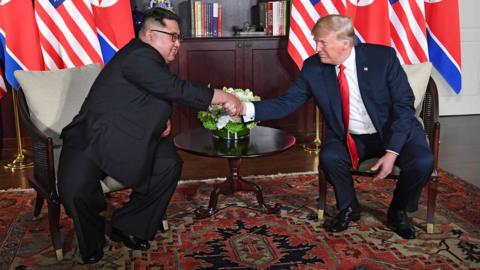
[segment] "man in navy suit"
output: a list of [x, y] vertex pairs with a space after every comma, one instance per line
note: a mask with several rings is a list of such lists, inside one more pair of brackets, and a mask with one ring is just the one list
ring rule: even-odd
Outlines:
[[[284, 94], [277, 98], [251, 103], [245, 103], [242, 112], [245, 121], [257, 121], [281, 118], [286, 116], [297, 109], [313, 96], [324, 117], [327, 127], [327, 135], [320, 153], [320, 165], [329, 183], [333, 185], [339, 213], [325, 225], [327, 231], [338, 232], [346, 230], [350, 222], [360, 220], [360, 207], [357, 200], [350, 170], [360, 161], [373, 157], [381, 157], [371, 169], [377, 172], [375, 179], [383, 179], [390, 173], [396, 164], [402, 170], [387, 213], [388, 222], [396, 233], [406, 239], [415, 239], [415, 231], [408, 218], [406, 212], [416, 211], [422, 188], [429, 180], [433, 167], [433, 156], [429, 148], [421, 125], [414, 115], [414, 96], [404, 72], [393, 48], [377, 45], [362, 44], [356, 46], [352, 21], [347, 17], [336, 14], [320, 18], [312, 30], [318, 54], [306, 59], [300, 74], [296, 80]], [[348, 98], [341, 97], [340, 89], [346, 89]], [[342, 102], [347, 102], [348, 113], [342, 110]], [[353, 146], [349, 146], [347, 141], [352, 139]]]

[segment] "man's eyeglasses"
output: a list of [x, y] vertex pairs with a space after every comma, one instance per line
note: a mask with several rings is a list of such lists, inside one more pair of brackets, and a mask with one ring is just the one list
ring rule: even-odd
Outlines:
[[150, 31], [158, 32], [166, 34], [171, 36], [171, 38], [172, 42], [176, 42], [177, 40], [181, 42], [183, 40], [183, 36], [180, 34], [174, 32], [170, 33], [172, 32], [161, 31], [161, 30], [150, 29]]

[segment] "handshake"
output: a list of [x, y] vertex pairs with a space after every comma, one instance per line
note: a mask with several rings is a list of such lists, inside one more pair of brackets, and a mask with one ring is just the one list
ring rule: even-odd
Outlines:
[[229, 93], [223, 91], [219, 89], [215, 89], [214, 91], [214, 95], [212, 99], [211, 104], [221, 104], [224, 110], [231, 116], [235, 116], [244, 115], [245, 113], [245, 106], [236, 95]]

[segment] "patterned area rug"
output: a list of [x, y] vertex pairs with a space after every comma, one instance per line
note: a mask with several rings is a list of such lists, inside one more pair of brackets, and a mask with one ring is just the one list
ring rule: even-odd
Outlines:
[[[120, 243], [109, 242], [105, 250], [105, 257], [98, 264], [86, 267], [79, 264], [79, 257], [74, 233], [70, 219], [63, 214], [61, 219], [65, 259], [57, 263], [49, 237], [45, 208], [40, 219], [33, 222], [31, 212], [34, 195], [33, 191], [10, 191], [0, 193], [0, 269], [234, 269], [480, 269], [480, 189], [446, 172], [442, 171], [437, 202], [435, 234], [427, 234], [425, 230], [425, 193], [422, 199], [420, 210], [412, 215], [417, 231], [417, 239], [409, 241], [400, 238], [389, 230], [385, 223], [385, 213], [395, 181], [386, 180], [373, 182], [369, 179], [358, 178], [355, 183], [363, 210], [361, 221], [354, 223], [346, 232], [334, 234], [325, 232], [320, 223], [315, 220], [318, 183], [314, 173], [250, 177], [249, 179], [262, 185], [267, 203], [279, 203], [283, 206], [279, 216], [258, 213], [255, 197], [249, 193], [239, 193], [228, 197], [220, 196], [219, 210], [213, 217], [201, 220], [194, 219], [193, 210], [199, 206], [206, 206], [212, 186], [212, 181], [191, 181], [179, 185], [167, 213], [171, 230], [158, 233], [149, 251], [142, 252], [129, 250]], [[128, 198], [128, 192], [117, 192], [111, 200], [113, 207], [117, 207]], [[333, 191], [329, 188], [327, 216], [335, 215]]]

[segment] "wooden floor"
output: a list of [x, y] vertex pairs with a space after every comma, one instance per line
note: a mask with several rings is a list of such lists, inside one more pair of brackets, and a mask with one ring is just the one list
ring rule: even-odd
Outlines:
[[[478, 139], [480, 132], [480, 115], [469, 116], [441, 117], [441, 126], [440, 167], [467, 180], [480, 186], [480, 140]], [[240, 174], [245, 176], [248, 175], [256, 175], [312, 171], [316, 171], [318, 166], [318, 157], [314, 154], [304, 151], [302, 145], [295, 145], [293, 148], [283, 153], [267, 157], [244, 159], [241, 166]], [[184, 162], [182, 174], [182, 179], [201, 179], [221, 177], [226, 177], [228, 165], [226, 160], [215, 158], [208, 158], [195, 156], [184, 152], [180, 152]], [[18, 187], [23, 188], [28, 187], [27, 175], [28, 171], [20, 171], [12, 172], [8, 170], [0, 169], [0, 189], [16, 188]], [[7, 158], [1, 162], [3, 164], [11, 160], [11, 158]], [[11, 149], [12, 154], [15, 149]]]

